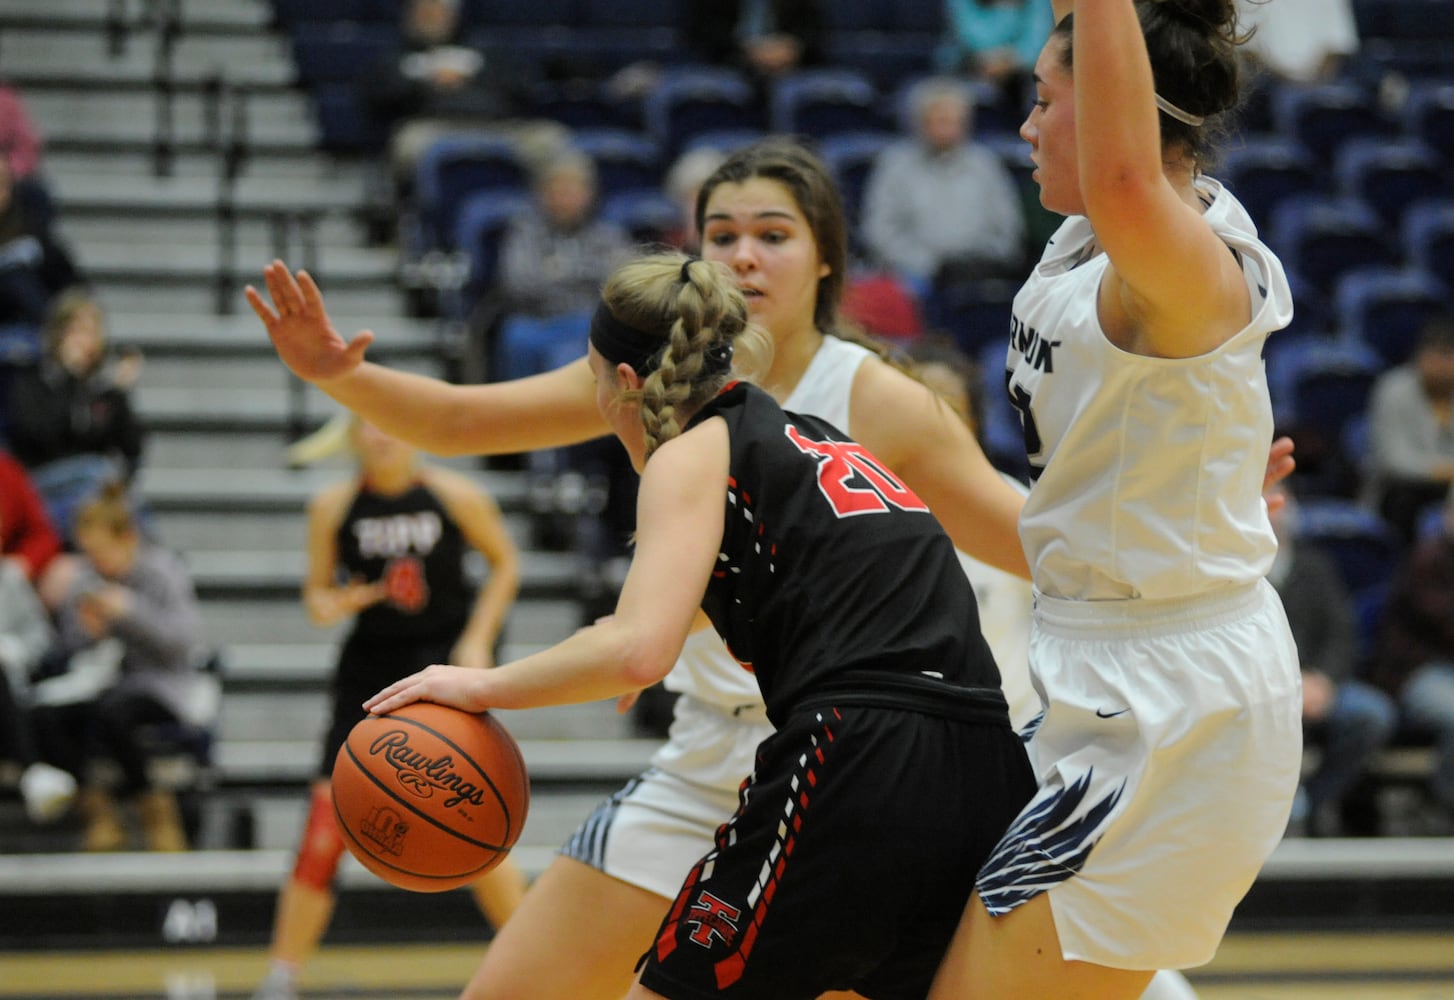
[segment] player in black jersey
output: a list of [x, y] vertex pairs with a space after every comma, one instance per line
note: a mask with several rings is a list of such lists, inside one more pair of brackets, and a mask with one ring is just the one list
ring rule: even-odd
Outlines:
[[[518, 590], [518, 556], [495, 502], [462, 474], [421, 463], [417, 450], [354, 417], [350, 432], [360, 474], [322, 490], [309, 504], [308, 570], [303, 599], [312, 623], [325, 626], [353, 617], [332, 681], [332, 712], [295, 867], [279, 898], [268, 971], [254, 1000], [292, 1000], [300, 967], [318, 945], [330, 919], [333, 902], [332, 883], [344, 846], [335, 823], [328, 781], [336, 754], [354, 725], [364, 717], [363, 700], [384, 685], [442, 659], [471, 668], [490, 668], [505, 615]], [[524, 893], [526, 877], [508, 860], [471, 885], [477, 902], [493, 926], [502, 924]], [[479, 591], [465, 573], [464, 558], [469, 549], [479, 550], [489, 564], [489, 579]]]
[[663, 254], [625, 264], [608, 282], [592, 325], [590, 358], [599, 407], [641, 472], [635, 553], [614, 615], [547, 650], [487, 673], [436, 665], [380, 691], [365, 707], [380, 714], [421, 698], [476, 711], [595, 700], [643, 688], [667, 674], [701, 610], [761, 687], [776, 732], [762, 743], [738, 810], [688, 877], [646, 956], [631, 996], [815, 998], [826, 990], [853, 990], [869, 999], [924, 996], [987, 853], [1035, 785], [1028, 759], [1011, 729], [993, 658], [979, 632], [974, 597], [947, 536], [922, 501], [868, 451], [819, 419], [785, 413], [762, 389], [732, 378], [732, 358], [756, 355], [765, 343], [728, 271], [712, 263]]

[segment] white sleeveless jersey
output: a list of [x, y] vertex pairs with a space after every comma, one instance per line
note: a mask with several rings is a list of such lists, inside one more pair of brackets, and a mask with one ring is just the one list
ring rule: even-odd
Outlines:
[[1015, 299], [1011, 342], [1007, 357], [1010, 393], [1025, 426], [1028, 458], [1038, 474], [1020, 519], [1020, 534], [1038, 591], [1054, 597], [1076, 600], [1184, 597], [1259, 579], [1269, 570], [1276, 547], [1261, 493], [1273, 423], [1262, 353], [1265, 337], [1290, 322], [1293, 302], [1282, 265], [1261, 241], [1241, 204], [1215, 180], [1202, 178], [1197, 187], [1208, 204], [1204, 218], [1240, 259], [1252, 301], [1252, 321], [1229, 341], [1204, 356], [1182, 359], [1149, 358], [1120, 351], [1107, 340], [1097, 320], [1097, 291], [1109, 261], [1103, 253], [1086, 258], [1093, 234], [1086, 217], [1068, 218], [1053, 236], [1039, 264]]
[[[754, 676], [743, 668], [729, 653], [714, 629], [707, 627], [690, 635], [677, 662], [664, 681], [669, 690], [683, 693], [729, 710], [762, 710], [763, 700]], [[851, 437], [849, 415], [852, 384], [861, 362], [875, 355], [869, 349], [834, 336], [826, 336], [792, 392], [782, 405], [785, 410], [807, 414], [826, 420]]]

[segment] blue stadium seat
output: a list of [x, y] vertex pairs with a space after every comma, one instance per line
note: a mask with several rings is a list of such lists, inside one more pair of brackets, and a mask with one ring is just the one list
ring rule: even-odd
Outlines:
[[1402, 232], [1402, 241], [1407, 258], [1412, 265], [1421, 268], [1442, 282], [1449, 291], [1454, 295], [1454, 197], [1416, 204], [1406, 213]]
[[689, 137], [681, 148], [680, 153], [684, 154], [698, 148], [705, 147], [716, 149], [728, 153], [762, 140], [769, 134], [763, 129], [724, 129], [698, 132]]
[[873, 165], [881, 151], [900, 137], [895, 133], [883, 131], [842, 133], [825, 138], [818, 145], [819, 155], [836, 182], [849, 224], [851, 234], [857, 233], [863, 189]]
[[993, 278], [936, 282], [924, 305], [926, 325], [949, 334], [963, 353], [977, 357], [986, 345], [1007, 344], [1010, 332], [1013, 300], [1020, 283], [1013, 280]]
[[882, 31], [889, 28], [890, 4], [884, 0], [833, 0], [823, 6], [831, 35], [839, 35], [845, 32]]
[[769, 107], [769, 127], [776, 132], [820, 138], [837, 133], [871, 130], [883, 126], [877, 107], [878, 93], [870, 78], [862, 72], [844, 68], [804, 69], [782, 78], [773, 85]]
[[1364, 412], [1372, 381], [1383, 368], [1382, 359], [1367, 346], [1350, 338], [1314, 334], [1296, 335], [1277, 333], [1268, 341], [1266, 364], [1275, 420], [1279, 428], [1314, 427], [1327, 444], [1340, 445], [1343, 424]]
[[489, 292], [495, 281], [501, 239], [511, 220], [531, 207], [531, 197], [523, 192], [508, 190], [492, 190], [470, 195], [459, 206], [452, 235], [453, 245], [468, 257], [469, 265], [466, 281], [466, 298], [473, 299]]
[[1320, 498], [1303, 498], [1299, 504], [1299, 537], [1315, 542], [1329, 554], [1337, 565], [1350, 593], [1359, 594], [1369, 588], [1386, 584], [1397, 567], [1402, 554], [1401, 544], [1392, 528], [1378, 516], [1350, 499]]
[[640, 124], [639, 117], [611, 95], [600, 81], [589, 79], [574, 79], [561, 81], [540, 81], [532, 86], [529, 99], [532, 115], [557, 121], [573, 129], [600, 128], [636, 128]]
[[1419, 140], [1393, 140], [1363, 137], [1348, 140], [1339, 147], [1334, 166], [1334, 175], [1340, 194], [1362, 199], [1377, 211], [1385, 223], [1397, 227], [1411, 202], [1454, 194], [1454, 186], [1438, 154]]
[[680, 208], [663, 193], [657, 190], [638, 189], [621, 191], [603, 198], [600, 210], [601, 217], [620, 226], [628, 232], [635, 244], [655, 245], [664, 243], [683, 222]]
[[868, 75], [880, 90], [891, 90], [910, 77], [923, 74], [931, 67], [935, 50], [939, 42], [939, 34], [934, 32], [869, 30], [830, 32], [826, 45], [829, 63], [856, 69]]
[[1231, 191], [1244, 206], [1260, 230], [1266, 231], [1274, 209], [1284, 198], [1318, 191], [1321, 185], [1320, 174], [1307, 149], [1295, 141], [1273, 136], [1248, 136], [1241, 145], [1235, 145], [1225, 151], [1220, 164], [1212, 173], [1225, 182]]
[[297, 25], [305, 23], [321, 23], [341, 21], [384, 23], [394, 25], [398, 23], [400, 6], [397, 0], [272, 0], [277, 23], [290, 30]]
[[1355, 268], [1392, 265], [1397, 262], [1398, 252], [1394, 242], [1387, 238], [1386, 228], [1373, 210], [1361, 201], [1306, 195], [1283, 199], [1274, 210], [1266, 236], [1268, 244], [1280, 255], [1287, 266], [1298, 271], [1315, 288], [1325, 294], [1331, 294], [1341, 275]]
[[332, 23], [305, 23], [297, 25], [292, 33], [292, 47], [299, 84], [312, 87], [322, 83], [343, 83], [352, 82], [375, 66], [396, 47], [398, 39], [397, 29], [391, 25], [336, 22]]
[[1335, 296], [1335, 307], [1349, 335], [1374, 350], [1386, 365], [1399, 365], [1410, 357], [1427, 318], [1446, 304], [1449, 294], [1428, 273], [1416, 268], [1352, 270], [1340, 279]]
[[597, 0], [582, 0], [583, 7], [581, 24], [586, 27], [632, 27], [658, 26], [677, 27], [681, 19], [681, 5], [677, 0]]
[[343, 83], [325, 83], [314, 87], [313, 96], [322, 145], [329, 150], [339, 152], [373, 153], [384, 150], [388, 140], [388, 129], [370, 114], [355, 86]]
[[583, 16], [581, 0], [464, 0], [464, 22], [472, 25], [546, 27], [580, 24]]
[[1006, 385], [1006, 363], [1008, 342], [984, 344], [976, 356], [981, 374], [981, 413], [984, 421], [979, 434], [987, 455], [995, 466], [1008, 471], [1028, 482], [1030, 469], [1025, 450], [1024, 432], [1019, 414], [1011, 402]]
[[646, 188], [655, 189], [660, 186], [664, 168], [661, 148], [655, 140], [642, 133], [618, 128], [589, 128], [576, 131], [572, 138], [573, 144], [593, 159], [598, 170], [599, 191], [602, 196], [623, 191]]
[[[1403, 113], [1403, 125], [1405, 133], [1420, 140], [1438, 153], [1448, 167], [1454, 168], [1454, 80], [1425, 80], [1412, 83]], [[1450, 73], [1454, 76], [1454, 54], [1451, 54]]]
[[1345, 141], [1355, 136], [1389, 136], [1395, 132], [1394, 123], [1384, 116], [1372, 95], [1353, 83], [1338, 82], [1313, 84], [1282, 84], [1273, 95], [1273, 117], [1279, 132], [1300, 142], [1323, 161], [1331, 160], [1337, 148]]
[[425, 249], [439, 248], [450, 249], [459, 209], [468, 196], [484, 191], [510, 191], [524, 193], [529, 191], [527, 171], [511, 142], [498, 135], [459, 133], [445, 136], [432, 143], [423, 151], [416, 166], [415, 195], [424, 229]]
[[671, 155], [675, 155], [687, 138], [698, 132], [742, 128], [761, 128], [762, 122], [751, 86], [742, 74], [726, 68], [692, 65], [669, 68], [645, 100], [644, 113], [647, 132]]

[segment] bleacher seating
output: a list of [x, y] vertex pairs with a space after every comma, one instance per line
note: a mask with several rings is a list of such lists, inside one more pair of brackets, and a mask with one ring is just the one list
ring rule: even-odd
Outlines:
[[1266, 237], [1271, 247], [1280, 254], [1286, 266], [1299, 272], [1311, 285], [1324, 294], [1332, 294], [1341, 275], [1357, 268], [1393, 264], [1397, 262], [1397, 252], [1383, 224], [1369, 206], [1357, 199], [1303, 195], [1283, 199], [1274, 210]]
[[1356, 137], [1343, 141], [1337, 150], [1333, 169], [1337, 186], [1342, 196], [1359, 198], [1373, 208], [1387, 225], [1397, 228], [1410, 204], [1437, 197], [1450, 189], [1450, 172], [1433, 149], [1417, 139], [1404, 138], [1391, 140], [1386, 137]]
[[843, 132], [865, 131], [879, 128], [883, 125], [878, 109], [879, 94], [868, 76], [854, 69], [806, 69], [778, 81], [771, 90], [768, 124], [775, 132], [820, 138]]
[[1375, 351], [1383, 367], [1401, 364], [1411, 356], [1423, 326], [1428, 317], [1448, 304], [1448, 292], [1424, 271], [1412, 268], [1389, 269], [1373, 268], [1355, 270], [1345, 275], [1339, 283], [1335, 299], [1335, 305], [1348, 335]]

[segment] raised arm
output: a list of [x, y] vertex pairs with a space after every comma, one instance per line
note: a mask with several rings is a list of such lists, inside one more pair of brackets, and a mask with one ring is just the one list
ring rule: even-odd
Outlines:
[[1073, 36], [1076, 137], [1081, 195], [1097, 238], [1112, 261], [1113, 271], [1101, 289], [1100, 312], [1105, 331], [1120, 346], [1140, 353], [1172, 357], [1194, 356], [1213, 350], [1244, 326], [1250, 317], [1249, 297], [1241, 269], [1225, 244], [1203, 219], [1190, 178], [1194, 166], [1189, 156], [1168, 166], [1163, 150], [1150, 61], [1133, 0], [1077, 0]]
[[372, 331], [362, 331], [346, 342], [331, 324], [320, 291], [306, 271], [294, 274], [279, 260], [264, 268], [268, 299], [250, 285], [244, 294], [266, 328], [279, 357], [291, 371], [383, 431], [437, 455], [510, 453], [574, 443], [599, 436], [609, 431], [594, 404], [594, 384], [584, 358], [550, 372], [515, 381], [486, 385], [457, 386], [439, 379], [393, 370], [364, 360], [364, 352], [373, 339]]

